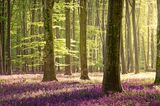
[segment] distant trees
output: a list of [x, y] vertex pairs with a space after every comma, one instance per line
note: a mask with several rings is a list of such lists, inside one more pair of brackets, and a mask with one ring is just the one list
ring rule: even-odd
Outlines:
[[[149, 71], [149, 68], [154, 69], [155, 67], [155, 39], [154, 34], [156, 21], [154, 24], [155, 16], [155, 1], [149, 0], [145, 1], [143, 6], [139, 0], [125, 0], [124, 7], [121, 4], [122, 1], [114, 0], [107, 2], [107, 0], [66, 0], [62, 1], [58, 0], [34, 0], [31, 3], [27, 0], [0, 0], [0, 74], [8, 74], [22, 72], [26, 73], [31, 72], [35, 73], [44, 71], [43, 81], [49, 81], [56, 80], [56, 72], [65, 74], [66, 75], [71, 75], [71, 72], [79, 72], [81, 69], [81, 79], [89, 79], [88, 72], [100, 72], [104, 68], [105, 73], [103, 83], [104, 85], [109, 84], [108, 89], [104, 87], [106, 91], [111, 88], [112, 84], [108, 83], [112, 77], [112, 81], [116, 86], [120, 92], [119, 68], [118, 63], [121, 67], [121, 73], [126, 74], [132, 72], [139, 73], [143, 68]], [[125, 10], [123, 21], [121, 21], [121, 11], [123, 7]], [[105, 29], [106, 21], [108, 21], [107, 28], [107, 35]], [[124, 28], [121, 28], [120, 24], [123, 24]], [[122, 60], [119, 62], [118, 56]], [[58, 1], [60, 3], [53, 4]], [[145, 11], [144, 7], [148, 7]], [[108, 19], [104, 18], [108, 15]], [[109, 10], [106, 9], [107, 5]], [[43, 11], [43, 17], [42, 14], [42, 9]], [[158, 55], [157, 60], [158, 62]]]
[[44, 72], [43, 81], [49, 81], [58, 80], [56, 79], [55, 68], [54, 52], [54, 40], [52, 28], [52, 12], [54, 11], [52, 11], [54, 4], [54, 0], [42, 0], [43, 8], [44, 28], [45, 43], [44, 52], [44, 63], [43, 70]]
[[103, 86], [103, 90], [106, 94], [108, 91], [121, 92], [122, 90], [120, 78], [120, 40], [122, 32], [122, 16], [123, 4], [123, 0], [109, 0], [108, 9], [108, 20], [107, 29], [106, 44], [105, 55], [106, 53], [104, 60], [104, 70], [103, 83], [102, 88]]

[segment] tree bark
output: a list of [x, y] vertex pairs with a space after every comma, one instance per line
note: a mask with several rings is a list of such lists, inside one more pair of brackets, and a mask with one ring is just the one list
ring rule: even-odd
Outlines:
[[154, 55], [155, 57], [154, 52], [154, 33], [152, 28], [151, 42], [151, 66], [152, 70], [154, 67]]
[[121, 44], [120, 43], [121, 47], [121, 62], [122, 70], [122, 74], [127, 74], [126, 63], [126, 61], [124, 51], [123, 39], [123, 35], [121, 35], [121, 42], [120, 40]]
[[136, 27], [136, 23], [135, 10], [135, 0], [133, 0], [132, 9], [132, 18], [133, 30], [134, 42], [135, 56], [135, 74], [139, 73], [139, 57], [138, 50], [138, 46], [137, 43], [138, 45], [137, 40], [137, 36], [136, 32], [137, 34]]
[[80, 79], [84, 80], [88, 80], [89, 79], [87, 65], [87, 43], [86, 39], [87, 40], [86, 38], [88, 37], [86, 37], [87, 33], [86, 35], [87, 31], [87, 17], [86, 2], [87, 4], [86, 0], [80, 0], [80, 57], [81, 71], [81, 75]]
[[104, 93], [108, 93], [108, 91], [119, 92], [123, 91], [122, 90], [120, 78], [120, 39], [122, 32], [122, 16], [123, 4], [123, 0], [109, 0], [108, 9], [108, 19], [107, 30], [106, 41], [106, 45], [105, 54], [106, 54], [104, 59], [105, 63], [104, 69], [103, 84], [102, 86], [103, 90]]
[[[2, 76], [3, 72], [3, 62], [2, 49], [2, 20], [0, 20], [0, 73]], [[0, 17], [2, 17], [2, 9], [1, 9], [0, 13]], [[0, 8], [2, 8], [2, 2], [1, 0], [0, 3]]]
[[44, 25], [44, 27], [45, 42], [46, 42], [44, 49], [44, 64], [43, 69], [44, 73], [43, 77], [43, 81], [49, 81], [58, 80], [56, 79], [55, 68], [54, 53], [54, 40], [52, 28], [52, 12], [54, 11], [52, 11], [54, 4], [54, 0], [42, 0], [43, 8]]
[[[60, 38], [60, 34], [58, 26], [56, 29], [56, 38], [59, 39]], [[60, 61], [59, 57], [56, 57], [56, 62], [59, 64], [60, 62]], [[57, 68], [57, 72], [60, 72], [61, 69], [59, 65], [58, 65]]]
[[7, 0], [8, 7], [7, 11], [8, 15], [7, 13], [8, 16], [7, 21], [7, 38], [6, 51], [6, 70], [8, 75], [11, 75], [12, 73], [11, 60], [11, 41], [10, 32], [10, 28], [11, 14], [11, 10], [10, 9], [11, 5], [11, 1], [9, 0]]
[[[150, 56], [149, 56], [149, 52], [150, 52], [150, 15], [149, 15], [150, 14], [150, 4], [148, 3], [148, 18], [147, 18], [147, 25], [148, 25], [148, 43], [147, 43], [148, 44], [148, 50], [147, 50], [147, 70], [146, 71], [148, 71], [149, 70], [149, 64], [150, 64]], [[149, 1], [148, 1], [149, 2]]]
[[156, 64], [156, 75], [155, 82], [153, 83], [158, 84], [160, 84], [160, 0], [157, 0], [157, 7], [158, 11], [157, 9], [158, 14], [158, 18], [157, 27], [157, 51]]
[[[24, 5], [26, 5], [24, 1], [24, 0], [20, 3], [24, 3], [21, 5], [23, 5], [22, 14], [22, 23], [21, 24], [22, 26], [21, 31], [22, 29], [22, 34], [24, 38], [27, 36], [27, 26], [26, 19], [27, 21], [26, 17], [27, 17], [26, 13], [25, 9], [26, 11], [26, 6]], [[25, 55], [27, 55], [27, 52], [26, 47], [24, 44], [22, 47], [22, 57], [21, 55], [23, 63], [22, 67], [22, 71], [28, 72], [27, 71], [27, 58], [26, 60]], [[21, 43], [26, 43], [26, 40], [25, 40]]]
[[[104, 61], [104, 56], [105, 42], [105, 18], [104, 20], [105, 16], [105, 2], [107, 1], [103, 0], [102, 1], [102, 26], [101, 24], [102, 30], [102, 52], [103, 59]], [[103, 64], [104, 66], [104, 62], [103, 60]]]
[[[128, 47], [127, 46], [128, 50], [127, 48], [128, 55], [128, 59], [126, 59], [131, 61], [128, 61], [127, 65], [128, 64], [129, 67], [130, 65], [130, 72], [133, 72], [134, 70], [134, 65], [133, 67], [134, 63], [133, 52], [132, 42], [131, 29], [131, 23], [129, 10], [130, 10], [129, 6], [129, 2], [130, 1], [126, 0], [126, 14], [127, 28], [127, 39], [128, 43], [127, 41]], [[129, 70], [128, 71], [129, 73]]]
[[156, 75], [155, 82], [153, 83], [158, 84], [160, 84], [160, 0], [157, 0], [157, 7], [158, 11], [157, 9], [158, 14], [158, 18], [157, 27], [157, 52], [156, 65]]
[[[76, 41], [76, 31], [75, 26], [76, 16], [75, 18], [76, 14], [76, 11], [75, 6], [74, 8], [76, 1], [77, 0], [73, 0], [73, 8], [74, 6], [73, 10], [73, 15], [72, 26], [73, 24], [72, 29], [72, 37], [73, 41]], [[76, 64], [75, 66], [76, 58], [74, 56], [72, 59], [73, 64], [72, 67], [72, 72], [76, 72]], [[74, 48], [73, 46], [73, 50], [76, 50], [75, 46]], [[76, 43], [73, 44], [76, 45]]]
[[144, 37], [142, 37], [143, 48], [144, 60], [145, 66], [145, 70], [148, 70], [148, 68], [146, 56], [145, 45], [144, 41]]
[[[36, 0], [33, 0], [32, 3], [31, 17], [31, 23], [32, 21], [31, 28], [31, 32], [30, 32], [32, 37], [35, 35], [35, 28], [33, 23], [35, 22], [35, 14], [36, 10], [35, 12], [36, 6]], [[34, 74], [35, 69], [34, 71], [34, 59], [32, 56], [31, 62], [32, 68], [31, 69]], [[34, 53], [34, 49], [32, 47], [31, 51], [31, 55], [35, 54]], [[35, 40], [33, 39], [35, 38], [31, 38], [31, 43]]]
[[[2, 54], [3, 60], [2, 58], [3, 64], [3, 74], [7, 73], [6, 72], [6, 60], [5, 56], [6, 58], [5, 53], [5, 37], [6, 39], [5, 34], [5, 29], [6, 23], [4, 19], [2, 21], [2, 33], [1, 31], [2, 37]], [[5, 0], [2, 0], [2, 17], [6, 17], [5, 14]]]
[[[93, 18], [92, 20], [93, 16], [92, 18], [93, 12], [93, 8], [92, 10], [93, 6], [93, 0], [88, 0], [87, 1], [85, 0], [87, 2], [88, 1], [88, 9], [87, 8], [88, 12], [88, 23], [87, 21], [88, 25], [92, 25], [93, 23]], [[80, 1], [81, 1], [82, 0], [80, 0]]]
[[70, 29], [71, 31], [70, 26], [70, 7], [69, 6], [70, 0], [65, 0], [66, 5], [65, 10], [65, 18], [66, 16], [65, 24], [65, 28], [66, 42], [66, 47], [68, 51], [68, 54], [66, 54], [65, 59], [65, 65], [66, 63], [65, 70], [65, 75], [71, 75], [70, 60], [71, 62], [70, 58], [70, 54], [69, 53], [70, 49], [70, 45], [71, 41], [70, 40], [71, 36]]

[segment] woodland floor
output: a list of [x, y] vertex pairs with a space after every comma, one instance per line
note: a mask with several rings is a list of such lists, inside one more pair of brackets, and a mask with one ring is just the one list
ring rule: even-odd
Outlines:
[[41, 82], [42, 78], [42, 75], [40, 74], [11, 75], [12, 76], [0, 76], [0, 106], [100, 106], [154, 106], [160, 106], [160, 86], [154, 85], [153, 84], [155, 73], [150, 72], [148, 73], [132, 74], [122, 75], [121, 80], [122, 78], [122, 84], [124, 92], [122, 93], [117, 93], [113, 94], [111, 93], [107, 96], [105, 96], [102, 92], [101, 87], [102, 77], [102, 73], [95, 73], [89, 74], [91, 79], [90, 81], [83, 81], [79, 80], [79, 74], [74, 74], [71, 76], [57, 75], [57, 77], [59, 81], [57, 82], [49, 82], [47, 83]]

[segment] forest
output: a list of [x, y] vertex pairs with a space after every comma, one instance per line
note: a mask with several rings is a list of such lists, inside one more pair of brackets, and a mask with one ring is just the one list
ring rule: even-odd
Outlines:
[[0, 106], [160, 106], [160, 0], [0, 0]]

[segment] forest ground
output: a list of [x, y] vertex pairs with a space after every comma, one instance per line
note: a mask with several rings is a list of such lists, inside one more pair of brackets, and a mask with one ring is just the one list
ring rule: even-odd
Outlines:
[[62, 74], [58, 74], [57, 77], [59, 81], [57, 82], [41, 82], [42, 78], [42, 74], [32, 74], [18, 75], [4, 76], [0, 76], [0, 106], [78, 106], [76, 105], [83, 106], [95, 106], [99, 105], [104, 106], [153, 106], [160, 105], [160, 86], [156, 85], [153, 84], [154, 80], [155, 74], [154, 72], [147, 72], [149, 73], [132, 74], [134, 73], [123, 75], [121, 75], [122, 83], [122, 85], [124, 92], [120, 93], [114, 93], [114, 95], [111, 91], [107, 96], [102, 93], [101, 86], [103, 74], [101, 73], [93, 73], [89, 74], [91, 80], [87, 81], [83, 81], [79, 79], [80, 74], [74, 74], [71, 76], [65, 76]]

